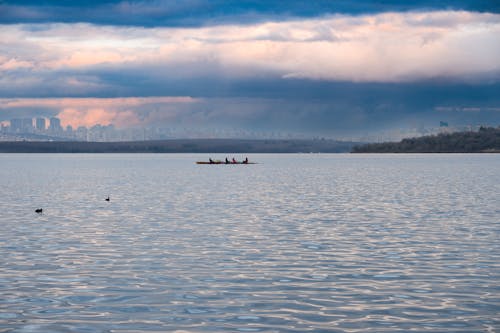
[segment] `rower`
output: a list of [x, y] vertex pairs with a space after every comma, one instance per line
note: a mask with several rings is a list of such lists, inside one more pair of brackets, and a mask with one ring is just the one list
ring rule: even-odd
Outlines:
[[248, 164], [248, 157], [246, 157], [244, 161], [241, 163], [245, 164]]
[[214, 161], [210, 158], [209, 157], [209, 162], [210, 164], [214, 164]]
[[227, 157], [225, 159], [225, 164], [230, 164], [230, 163]]
[[234, 164], [238, 163], [237, 162], [233, 156], [232, 161], [232, 163]]

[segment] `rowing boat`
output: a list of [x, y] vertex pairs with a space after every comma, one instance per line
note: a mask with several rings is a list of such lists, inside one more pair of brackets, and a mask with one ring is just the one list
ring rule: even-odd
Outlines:
[[245, 162], [247, 163], [241, 162], [235, 162], [237, 163], [232, 162], [226, 163], [223, 161], [205, 162], [207, 161], [197, 161], [196, 164], [204, 164], [202, 165], [209, 164], [217, 164], [217, 165], [221, 164], [225, 165], [244, 164], [258, 164], [254, 162]]

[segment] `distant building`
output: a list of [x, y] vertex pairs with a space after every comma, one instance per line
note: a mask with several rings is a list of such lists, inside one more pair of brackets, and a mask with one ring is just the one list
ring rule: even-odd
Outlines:
[[32, 133], [34, 129], [33, 125], [33, 121], [32, 118], [23, 118], [22, 121], [22, 132], [25, 133]]
[[62, 131], [63, 129], [61, 125], [60, 119], [55, 117], [51, 117], [50, 120], [49, 131], [51, 131], [53, 133], [58, 133]]
[[82, 126], [81, 126], [76, 129], [76, 138], [79, 140], [84, 141], [88, 141], [88, 136], [87, 138], [88, 133], [88, 129], [86, 127]]
[[45, 131], [46, 127], [46, 119], [44, 118], [36, 118], [35, 123], [35, 128], [39, 131]]
[[22, 132], [22, 130], [23, 124], [22, 119], [18, 119], [17, 118], [13, 119], [10, 119], [10, 132], [14, 133], [18, 133]]

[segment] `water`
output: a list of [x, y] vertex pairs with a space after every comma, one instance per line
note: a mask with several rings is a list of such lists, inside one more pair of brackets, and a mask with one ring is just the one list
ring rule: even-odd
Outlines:
[[[0, 332], [361, 332], [499, 332], [500, 324], [500, 155], [250, 155], [257, 165], [195, 165], [193, 161], [209, 159], [206, 155], [5, 155], [0, 155]], [[34, 213], [35, 208], [44, 208], [42, 215]]]

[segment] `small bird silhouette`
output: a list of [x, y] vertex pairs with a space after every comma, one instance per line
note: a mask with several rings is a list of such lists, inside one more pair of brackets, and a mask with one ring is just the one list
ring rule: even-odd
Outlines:
[[104, 200], [106, 201], [110, 201], [110, 199], [109, 194], [108, 197]]
[[36, 208], [35, 212], [41, 214], [43, 211], [43, 209], [41, 208], [37, 209]]

